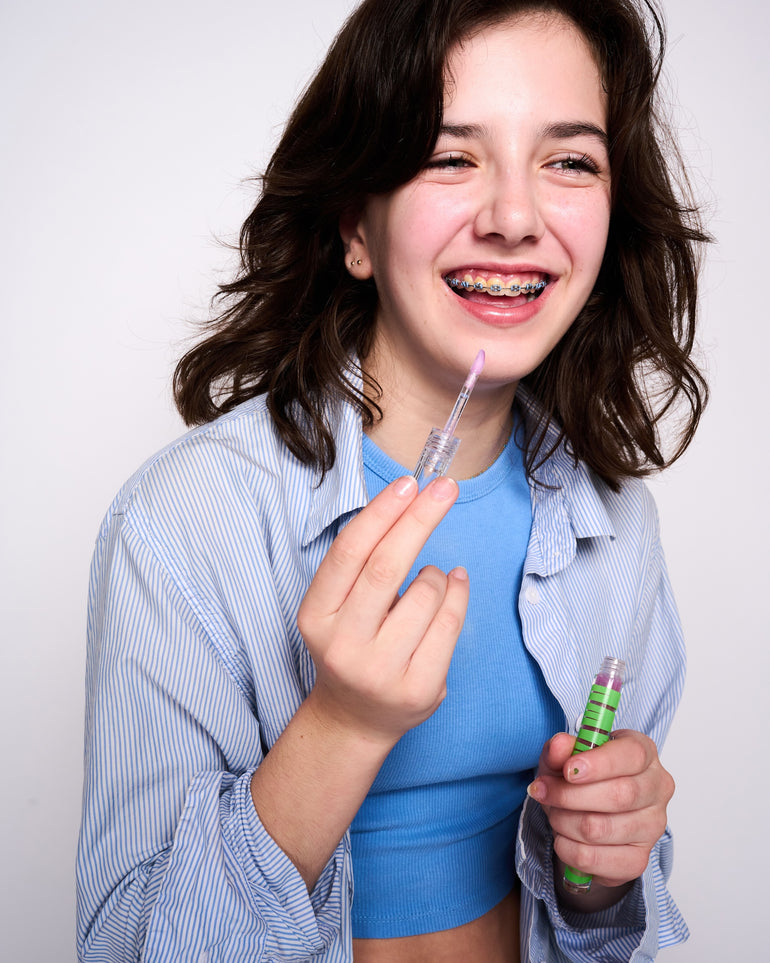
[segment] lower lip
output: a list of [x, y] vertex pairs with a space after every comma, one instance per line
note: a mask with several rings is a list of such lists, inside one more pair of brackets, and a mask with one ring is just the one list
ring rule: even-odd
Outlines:
[[466, 299], [447, 286], [450, 295], [459, 303], [462, 308], [483, 324], [499, 327], [514, 326], [526, 323], [538, 314], [548, 299], [554, 286], [553, 281], [548, 284], [539, 297], [531, 301], [526, 301], [525, 296], [521, 295], [514, 299], [503, 295], [498, 298], [488, 297], [488, 304]]

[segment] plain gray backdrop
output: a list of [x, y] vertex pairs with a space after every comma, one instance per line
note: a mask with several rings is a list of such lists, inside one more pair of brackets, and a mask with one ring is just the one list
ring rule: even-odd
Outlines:
[[[255, 194], [247, 180], [265, 164], [289, 109], [351, 6], [349, 0], [105, 2], [4, 4], [0, 16], [0, 191], [2, 486], [2, 662], [0, 666], [2, 733], [0, 955], [17, 963], [73, 961], [73, 864], [80, 804], [86, 594], [89, 560], [99, 522], [118, 487], [147, 456], [182, 431], [168, 390], [173, 363], [193, 333], [189, 321], [205, 316], [209, 297], [232, 263], [220, 240], [233, 240]], [[714, 395], [696, 442], [681, 462], [653, 484], [660, 507], [667, 555], [689, 645], [689, 684], [662, 759], [679, 783], [669, 812], [677, 847], [671, 888], [693, 931], [689, 943], [660, 955], [673, 963], [769, 959], [761, 941], [768, 855], [766, 718], [770, 591], [767, 428], [764, 413], [768, 374], [768, 236], [770, 178], [767, 106], [770, 87], [766, 53], [770, 19], [764, 0], [744, 0], [729, 7], [714, 0], [667, 0], [669, 97], [695, 184], [717, 242], [708, 252], [703, 288], [702, 344]]]

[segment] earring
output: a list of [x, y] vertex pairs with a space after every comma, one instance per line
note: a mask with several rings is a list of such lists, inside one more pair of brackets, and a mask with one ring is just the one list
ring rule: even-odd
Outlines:
[[362, 264], [362, 259], [358, 258], [360, 259], [355, 259], [350, 261], [350, 267], [359, 266]]

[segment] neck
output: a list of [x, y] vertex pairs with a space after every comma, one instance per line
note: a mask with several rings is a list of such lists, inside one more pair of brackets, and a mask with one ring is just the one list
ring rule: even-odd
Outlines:
[[[424, 378], [412, 378], [402, 370], [385, 372], [367, 366], [367, 370], [374, 375], [382, 388], [382, 396], [379, 403], [384, 416], [366, 431], [370, 438], [390, 457], [411, 472], [415, 466], [432, 427], [442, 427], [448, 417], [462, 383], [462, 379], [452, 388], [442, 389], [435, 385], [426, 385]], [[513, 422], [512, 407], [516, 384], [490, 388], [479, 381], [460, 419], [456, 433], [461, 442], [450, 469], [451, 476], [459, 481], [482, 473], [495, 461], [509, 439]]]

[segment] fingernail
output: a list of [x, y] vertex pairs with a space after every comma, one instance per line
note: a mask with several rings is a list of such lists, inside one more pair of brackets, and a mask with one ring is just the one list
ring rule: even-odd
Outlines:
[[537, 801], [542, 801], [545, 797], [546, 793], [544, 784], [539, 780], [536, 780], [529, 784], [526, 791], [529, 796]]
[[452, 570], [451, 574], [459, 580], [464, 581], [468, 581], [469, 576], [466, 569], [462, 566], [458, 566]]
[[411, 476], [403, 476], [394, 483], [394, 491], [397, 496], [404, 497], [412, 493], [415, 491], [417, 484], [416, 480]]
[[432, 498], [437, 501], [444, 501], [454, 497], [457, 491], [457, 483], [453, 480], [444, 476], [434, 480], [429, 487]]
[[582, 773], [582, 769], [578, 766], [572, 765], [566, 769], [566, 778], [571, 781], [579, 778]]

